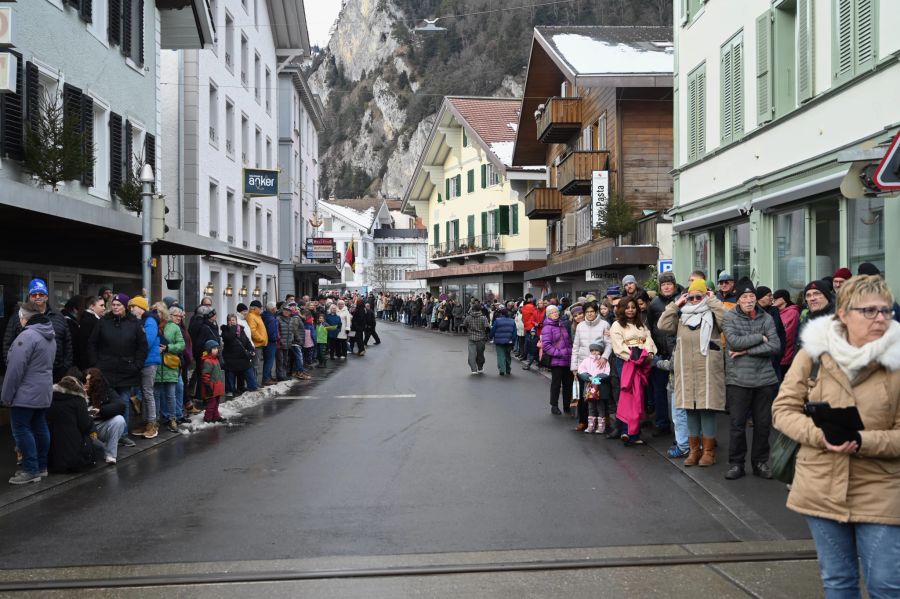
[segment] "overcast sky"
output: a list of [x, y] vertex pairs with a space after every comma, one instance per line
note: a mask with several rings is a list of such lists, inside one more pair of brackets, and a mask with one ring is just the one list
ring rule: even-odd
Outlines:
[[341, 7], [341, 0], [308, 0], [304, 3], [306, 12], [310, 41], [311, 45], [327, 46], [330, 28], [337, 17]]

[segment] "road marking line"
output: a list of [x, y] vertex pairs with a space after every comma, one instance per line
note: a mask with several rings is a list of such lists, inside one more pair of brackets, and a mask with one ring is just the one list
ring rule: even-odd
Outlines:
[[391, 398], [415, 398], [417, 394], [396, 394], [392, 395], [349, 395], [335, 396], [335, 399], [368, 399]]

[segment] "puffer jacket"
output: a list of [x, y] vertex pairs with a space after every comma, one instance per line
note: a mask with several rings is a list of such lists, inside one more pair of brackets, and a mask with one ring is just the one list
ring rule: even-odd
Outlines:
[[724, 411], [726, 406], [725, 369], [721, 343], [721, 328], [725, 310], [724, 304], [715, 297], [707, 299], [709, 308], [713, 316], [713, 325], [706, 357], [701, 352], [701, 327], [691, 328], [681, 322], [681, 312], [675, 302], [669, 303], [658, 322], [659, 330], [668, 335], [675, 334], [676, 342], [673, 358], [673, 370], [675, 386], [675, 407], [685, 409], [700, 409]]
[[88, 344], [89, 364], [100, 369], [111, 387], [134, 387], [141, 384], [141, 372], [148, 353], [147, 339], [141, 321], [127, 313], [120, 318], [109, 312], [95, 326]]
[[[338, 314], [329, 314], [324, 318], [327, 325], [335, 327], [334, 329], [328, 331], [328, 338], [339, 338], [340, 333], [343, 329], [343, 318]], [[346, 330], [343, 338], [346, 339]]]
[[[795, 475], [787, 502], [788, 508], [799, 513], [838, 521], [900, 525], [900, 324], [893, 323], [881, 339], [873, 342], [884, 344], [876, 352], [877, 358], [850, 380], [838, 361], [840, 352], [831, 352], [828, 332], [841, 333], [841, 325], [829, 317], [809, 322], [803, 334], [803, 349], [797, 354], [773, 404], [773, 423], [776, 428], [801, 445], [797, 454]], [[856, 454], [836, 453], [825, 449], [823, 433], [802, 410], [806, 401], [826, 401], [833, 407], [857, 406], [865, 428], [860, 432], [861, 446]], [[820, 364], [817, 377], [811, 389], [809, 379], [814, 361]]]
[[[768, 385], [775, 385], [779, 382], [770, 357], [780, 351], [780, 343], [772, 317], [756, 305], [754, 318], [743, 312], [739, 305], [724, 314], [722, 326], [726, 341], [725, 363], [726, 385], [733, 385], [750, 388]], [[729, 352], [747, 350], [748, 354], [732, 358]], [[763, 340], [764, 335], [768, 341]]]
[[267, 332], [258, 308], [251, 308], [248, 312], [246, 319], [249, 327], [252, 341], [255, 347], [265, 347], [268, 343], [268, 339]]
[[[163, 335], [159, 342], [167, 346], [167, 353], [176, 355], [181, 359], [185, 353], [186, 345], [180, 326], [173, 322], [167, 322], [163, 329]], [[160, 383], [177, 383], [180, 375], [180, 366], [176, 369], [167, 367], [161, 359], [161, 364], [157, 369], [155, 377], [155, 382]]]
[[152, 312], [147, 312], [142, 319], [142, 322], [145, 335], [147, 339], [148, 353], [143, 366], [160, 365], [162, 360], [160, 351], [159, 322], [156, 314]]
[[612, 345], [608, 336], [609, 324], [598, 315], [593, 321], [584, 320], [575, 327], [575, 331], [572, 337], [572, 348], [570, 364], [570, 369], [575, 371], [583, 360], [590, 356], [590, 345], [597, 342], [603, 346], [602, 357], [609, 360], [612, 350]]
[[[52, 401], [53, 367], [56, 350], [55, 332], [50, 319], [43, 315], [32, 316], [14, 340], [7, 357], [7, 369], [4, 377], [0, 400], [4, 406], [43, 409], [49, 407]], [[18, 320], [18, 313], [12, 316]]]
[[[73, 364], [74, 356], [74, 340], [71, 335], [71, 331], [63, 315], [52, 311], [48, 306], [44, 314], [51, 324], [55, 333], [56, 347], [53, 366], [53, 373], [54, 379], [60, 379]], [[12, 313], [13, 317], [9, 319], [3, 340], [3, 358], [8, 362], [8, 353], [14, 341], [23, 329], [17, 317], [19, 306], [16, 306]]]
[[278, 347], [282, 349], [289, 349], [294, 342], [295, 328], [294, 318], [290, 316], [286, 317], [280, 314], [277, 318], [279, 334]]
[[279, 331], [278, 322], [276, 316], [267, 310], [262, 313], [262, 320], [265, 326], [269, 346], [276, 345], [278, 344]]
[[498, 345], [510, 345], [514, 343], [516, 339], [516, 328], [515, 321], [511, 318], [498, 315], [493, 319], [489, 336]]
[[543, 321], [541, 341], [541, 349], [543, 353], [551, 357], [551, 367], [570, 367], [572, 351], [571, 342], [568, 331], [561, 319], [555, 320], [548, 318]]

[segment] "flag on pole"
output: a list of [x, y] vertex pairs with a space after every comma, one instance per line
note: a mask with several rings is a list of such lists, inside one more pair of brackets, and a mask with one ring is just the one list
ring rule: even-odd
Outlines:
[[348, 244], [344, 259], [345, 265], [350, 265], [351, 271], [355, 273], [355, 260], [354, 245], [354, 241], [352, 241]]

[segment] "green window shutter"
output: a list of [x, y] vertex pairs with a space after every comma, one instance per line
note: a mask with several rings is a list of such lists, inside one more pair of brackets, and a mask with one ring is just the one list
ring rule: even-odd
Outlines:
[[737, 140], [742, 137], [744, 129], [744, 80], [743, 75], [744, 71], [743, 50], [743, 35], [741, 34], [735, 38], [732, 53], [732, 61], [731, 70], [733, 85], [733, 139]]
[[453, 241], [452, 232], [452, 222], [448, 220], [445, 224], [445, 238], [448, 246], [452, 246], [451, 242]]
[[450, 180], [449, 178], [445, 180], [445, 187], [446, 197], [448, 201], [452, 198], [451, 194], [450, 185]]
[[500, 230], [500, 220], [499, 208], [493, 210], [493, 234], [495, 235], [499, 234]]
[[702, 157], [705, 153], [706, 129], [706, 88], [705, 63], [697, 74], [697, 108], [698, 112], [697, 141], [697, 147], [698, 157]]
[[835, 0], [833, 17], [834, 29], [832, 49], [834, 82], [840, 83], [852, 77], [854, 72], [853, 23], [853, 0]]
[[481, 227], [482, 245], [487, 245], [488, 225], [488, 215], [486, 211], [481, 213]]
[[722, 144], [726, 144], [731, 142], [733, 138], [734, 126], [733, 119], [734, 113], [733, 64], [733, 46], [730, 41], [720, 49], [720, 139]]
[[772, 120], [774, 108], [772, 78], [772, 42], [773, 16], [771, 11], [767, 11], [756, 20], [757, 64], [757, 123], [761, 125]]
[[475, 173], [474, 169], [467, 170], [467, 193], [473, 193], [475, 189]]
[[462, 188], [461, 183], [461, 174], [457, 174], [459, 175], [456, 175], [456, 184], [457, 196], [462, 196], [461, 192]]
[[688, 128], [687, 135], [687, 146], [688, 162], [695, 161], [697, 157], [697, 81], [694, 74], [688, 75], [688, 91], [687, 98], [688, 102], [687, 111]]
[[812, 0], [798, 0], [797, 7], [797, 73], [799, 102], [802, 103], [812, 98], [814, 91], [814, 79], [813, 4]]
[[439, 246], [440, 244], [440, 231], [439, 224], [434, 224], [433, 227], [433, 245], [435, 246]]
[[470, 214], [467, 218], [467, 239], [470, 244], [475, 236], [475, 216]]
[[437, 202], [440, 203], [442, 202], [442, 197], [440, 193], [438, 193], [437, 198]]
[[466, 131], [463, 127], [462, 134], [462, 141], [463, 147], [467, 147], [468, 145], [468, 140], [466, 132]]
[[486, 176], [487, 166], [486, 164], [482, 164], [480, 169], [481, 171], [481, 188], [484, 189], [487, 187], [487, 180]]
[[[674, 140], [681, 140], [680, 117], [680, 106], [678, 80], [678, 75], [676, 74], [674, 78], [675, 83], [673, 89], [673, 128]], [[673, 152], [674, 164], [676, 167], [680, 165], [680, 141], [673, 144]]]
[[876, 36], [876, 0], [857, 0], [854, 4], [855, 43], [854, 44], [856, 74], [875, 67], [877, 51]]
[[515, 235], [519, 233], [518, 212], [518, 204], [513, 204], [511, 208], [511, 220], [512, 234]]
[[499, 217], [497, 233], [507, 235], [510, 233], [510, 207], [505, 205], [498, 208]]

